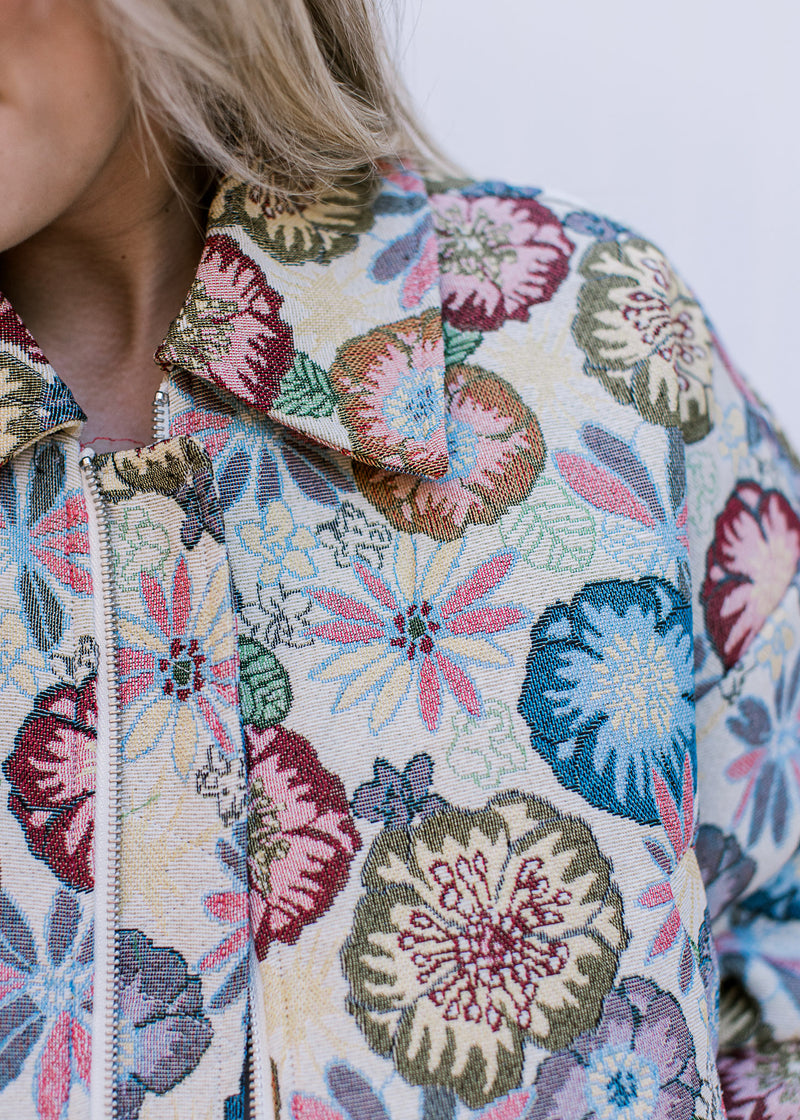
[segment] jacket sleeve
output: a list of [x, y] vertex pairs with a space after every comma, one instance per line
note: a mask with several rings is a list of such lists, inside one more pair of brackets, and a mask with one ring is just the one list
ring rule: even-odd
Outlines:
[[800, 836], [800, 463], [774, 420], [710, 331], [709, 431], [686, 445], [687, 506], [694, 621], [699, 813], [696, 852], [706, 886], [721, 969], [720, 1070], [728, 1103], [772, 1099], [777, 1092], [800, 1104], [800, 1075], [791, 1076], [793, 1039], [800, 1039], [800, 856], [796, 855]]

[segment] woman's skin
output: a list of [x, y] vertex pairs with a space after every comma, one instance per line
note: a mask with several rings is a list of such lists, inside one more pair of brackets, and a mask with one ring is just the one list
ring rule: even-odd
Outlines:
[[162, 376], [152, 356], [181, 306], [194, 275], [203, 245], [197, 169], [182, 164], [166, 143], [160, 146], [172, 176], [167, 173], [152, 141], [140, 139], [118, 61], [93, 16], [89, 0], [0, 0], [0, 290], [11, 302], [89, 418], [81, 439], [104, 450], [152, 443], [152, 401]]

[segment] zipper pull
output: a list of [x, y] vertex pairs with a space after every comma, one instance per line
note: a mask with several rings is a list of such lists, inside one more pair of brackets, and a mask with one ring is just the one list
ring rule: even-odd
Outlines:
[[154, 396], [153, 407], [153, 435], [156, 442], [169, 438], [169, 395], [167, 391], [163, 389], [159, 389]]
[[96, 454], [95, 449], [90, 446], [86, 446], [80, 456], [79, 461], [79, 465], [84, 472], [87, 473], [93, 471]]

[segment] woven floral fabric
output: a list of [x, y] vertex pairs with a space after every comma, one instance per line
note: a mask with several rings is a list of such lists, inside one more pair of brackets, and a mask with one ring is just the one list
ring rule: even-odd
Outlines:
[[6, 301], [0, 312], [0, 1115], [48, 1120], [100, 1118], [103, 1076], [122, 1120], [679, 1120], [780, 1120], [800, 1107], [800, 465], [767, 412], [728, 359], [696, 299], [659, 249], [623, 226], [539, 190], [461, 181], [427, 183], [406, 169], [390, 171], [375, 190], [355, 181], [304, 207], [233, 180], [220, 184], [197, 277], [160, 350], [168, 424], [149, 447], [97, 456], [88, 473], [80, 464], [81, 410]]

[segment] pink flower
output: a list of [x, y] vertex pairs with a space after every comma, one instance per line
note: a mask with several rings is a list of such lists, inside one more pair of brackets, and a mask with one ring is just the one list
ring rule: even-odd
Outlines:
[[464, 669], [470, 664], [502, 666], [509, 664], [508, 656], [495, 644], [492, 637], [527, 624], [529, 616], [524, 607], [487, 601], [491, 592], [502, 582], [515, 560], [512, 552], [499, 552], [477, 567], [451, 590], [447, 589], [461, 552], [460, 545], [447, 545], [425, 566], [418, 560], [413, 545], [401, 539], [395, 547], [395, 576], [385, 576], [362, 562], [354, 562], [353, 570], [369, 596], [365, 600], [326, 589], [311, 591], [312, 597], [331, 614], [331, 620], [311, 627], [310, 633], [341, 648], [311, 674], [314, 679], [343, 682], [333, 710], [342, 710], [371, 697], [370, 729], [377, 734], [394, 716], [409, 693], [417, 691], [420, 716], [430, 732], [439, 726], [443, 692], [448, 689], [462, 709], [476, 718], [483, 712], [478, 688]]
[[471, 524], [495, 524], [511, 506], [521, 503], [530, 492], [543, 467], [545, 453], [543, 440], [536, 417], [511, 387], [501, 379], [477, 367], [455, 365], [448, 368], [445, 383], [449, 469], [445, 476], [435, 480], [354, 464], [354, 476], [361, 491], [397, 529], [410, 533], [423, 532], [437, 540], [455, 540], [462, 536]]
[[706, 575], [701, 594], [709, 636], [727, 671], [739, 660], [780, 602], [796, 575], [800, 558], [800, 521], [783, 494], [775, 490], [766, 491], [755, 481], [747, 480], [739, 482], [716, 522], [715, 535], [707, 554]]
[[566, 237], [557, 216], [533, 199], [487, 196], [472, 198], [448, 193], [431, 197], [439, 243], [441, 275], [442, 308], [446, 319], [460, 330], [496, 331], [506, 320], [528, 321], [531, 305], [549, 301], [567, 275], [574, 246]]
[[80, 686], [60, 685], [38, 696], [34, 710], [25, 721], [16, 736], [14, 749], [2, 766], [11, 787], [9, 807], [20, 822], [31, 850], [67, 885], [77, 890], [89, 890], [93, 887], [94, 867], [93, 837], [94, 833], [97, 715], [96, 677], [92, 677]]
[[245, 730], [249, 778], [248, 862], [250, 885], [250, 915], [257, 957], [263, 961], [273, 941], [295, 944], [303, 929], [327, 911], [347, 880], [352, 859], [362, 842], [351, 817], [344, 785], [336, 775], [323, 768], [313, 748], [302, 736], [278, 726], [262, 732], [249, 725]]
[[447, 445], [443, 406], [444, 354], [441, 320], [436, 311], [429, 312], [378, 328], [345, 344], [338, 352], [330, 372], [341, 418], [350, 433], [353, 453], [364, 462], [380, 462], [395, 471], [409, 471], [417, 475], [441, 476], [447, 469]]
[[257, 263], [244, 253], [232, 237], [222, 234], [214, 234], [208, 237], [196, 278], [180, 316], [176, 319], [157, 357], [167, 369], [173, 364], [199, 373], [263, 411], [268, 411], [278, 394], [281, 380], [294, 359], [293, 331], [280, 315], [283, 297], [270, 287]]

